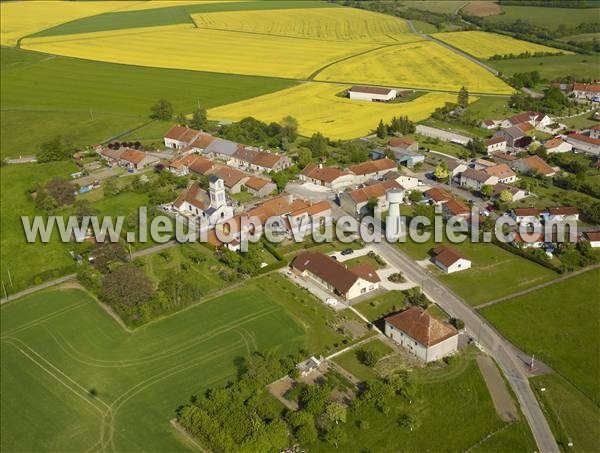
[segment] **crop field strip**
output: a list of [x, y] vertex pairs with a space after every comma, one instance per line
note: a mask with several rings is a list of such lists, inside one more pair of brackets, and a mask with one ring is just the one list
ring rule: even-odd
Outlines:
[[[78, 419], [70, 419], [56, 432], [33, 440], [51, 445], [56, 451], [71, 448], [94, 451], [147, 450], [150, 446], [172, 451], [185, 449], [171, 431], [168, 419], [174, 408], [202, 386], [209, 386], [223, 381], [236, 371], [232, 361], [255, 350], [277, 345], [282, 353], [303, 345], [306, 332], [304, 322], [288, 311], [278, 302], [284, 294], [294, 299], [308, 297], [279, 275], [253, 281], [229, 294], [164, 319], [127, 334], [85, 293], [76, 289], [47, 291], [2, 307], [3, 388], [3, 408], [14, 407], [16, 392], [8, 389], [16, 390], [20, 381], [13, 373], [27, 372], [29, 392], [34, 392], [39, 403], [42, 389], [51, 396], [69, 393], [70, 397], [62, 400], [55, 412], [61, 415], [64, 404], [71, 409], [67, 412], [91, 414]], [[41, 445], [2, 436], [3, 448], [11, 444], [11, 450], [37, 450]], [[39, 420], [50, 414], [42, 407], [35, 417]], [[81, 434], [75, 438], [63, 439], [72, 429]], [[97, 397], [91, 398], [88, 391], [93, 387], [98, 389]], [[317, 307], [317, 312], [324, 311], [325, 307]], [[74, 426], [81, 423], [92, 426]]]
[[571, 54], [571, 52], [525, 41], [520, 40], [507, 36], [498, 34], [479, 31], [464, 31], [462, 32], [436, 33], [431, 36], [478, 58], [487, 59], [495, 55], [499, 55], [512, 54], [516, 55], [527, 52], [534, 53], [538, 52]]
[[225, 119], [236, 121], [248, 116], [253, 116], [267, 122], [280, 120], [289, 113], [299, 121], [299, 133], [306, 135], [319, 131], [324, 131], [332, 138], [354, 138], [369, 133], [379, 119], [389, 121], [393, 116], [408, 115], [416, 121], [426, 118], [437, 108], [454, 99], [453, 95], [442, 93], [428, 93], [412, 101], [404, 103], [381, 103], [359, 102], [339, 96], [349, 85], [308, 82], [283, 91], [219, 107], [209, 110], [209, 118], [217, 120]]

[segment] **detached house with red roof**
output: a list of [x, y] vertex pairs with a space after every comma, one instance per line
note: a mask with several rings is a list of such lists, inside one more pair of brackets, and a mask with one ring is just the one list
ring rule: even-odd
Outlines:
[[548, 140], [544, 142], [544, 146], [548, 154], [569, 152], [572, 151], [573, 147], [570, 143], [565, 142], [562, 138], [553, 138]]
[[348, 301], [360, 296], [371, 292], [379, 288], [380, 279], [375, 270], [370, 264], [360, 264], [349, 268], [345, 265], [322, 253], [316, 252], [306, 251], [297, 256], [291, 263], [292, 269], [300, 275], [310, 279]]
[[388, 208], [388, 204], [386, 198], [386, 194], [389, 190], [394, 189], [404, 190], [404, 188], [394, 180], [391, 181], [381, 182], [373, 184], [351, 191], [340, 194], [340, 204], [343, 209], [352, 214], [357, 216], [370, 214], [368, 207], [369, 201], [372, 200], [376, 201], [375, 211], [380, 212], [385, 212]]
[[464, 270], [471, 268], [471, 261], [467, 259], [464, 255], [454, 248], [449, 246], [440, 246], [432, 249], [432, 259], [435, 265], [439, 267], [443, 271], [448, 274]]
[[356, 176], [355, 181], [358, 184], [373, 179], [379, 179], [389, 172], [397, 170], [397, 165], [393, 160], [386, 158], [374, 160], [350, 166], [348, 170]]
[[175, 149], [182, 149], [187, 147], [197, 138], [202, 134], [200, 131], [183, 126], [175, 125], [166, 133], [164, 137], [164, 141], [165, 147]]
[[436, 319], [418, 307], [412, 307], [404, 311], [385, 318], [385, 335], [391, 339], [421, 360], [427, 363], [436, 361], [454, 353], [458, 350], [458, 331], [453, 327]]
[[565, 138], [566, 142], [572, 145], [573, 149], [591, 154], [596, 156], [600, 155], [600, 139], [579, 133], [571, 133]]
[[325, 167], [321, 164], [308, 164], [299, 175], [299, 180], [327, 187], [336, 190], [342, 189], [355, 183], [355, 175], [349, 172], [333, 167]]
[[511, 166], [514, 170], [518, 171], [525, 174], [541, 174], [545, 176], [550, 177], [556, 174], [556, 171], [546, 163], [543, 159], [536, 155], [532, 155], [524, 158], [519, 159], [513, 162]]
[[600, 96], [600, 84], [595, 83], [591, 84], [585, 83], [574, 83], [570, 90], [569, 90], [576, 98], [581, 99], [591, 99]]

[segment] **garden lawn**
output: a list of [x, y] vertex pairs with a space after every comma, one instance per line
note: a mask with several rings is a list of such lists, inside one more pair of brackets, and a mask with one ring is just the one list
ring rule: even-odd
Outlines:
[[387, 291], [385, 293], [366, 300], [353, 306], [357, 310], [371, 322], [375, 321], [394, 312], [402, 310], [405, 305], [404, 301], [405, 297], [401, 291]]
[[[58, 277], [75, 270], [75, 263], [68, 253], [69, 245], [61, 243], [58, 234], [53, 235], [49, 243], [27, 243], [21, 221], [21, 216], [30, 216], [43, 215], [35, 206], [26, 193], [30, 189], [34, 188], [37, 183], [43, 184], [54, 177], [69, 178], [69, 174], [77, 170], [76, 165], [70, 162], [56, 162], [47, 164], [24, 164], [4, 166], [0, 169], [0, 187], [2, 214], [0, 218], [2, 234], [0, 238], [1, 274], [1, 280], [7, 293], [14, 293], [28, 286]], [[1, 297], [5, 297], [3, 288]]]
[[[553, 271], [507, 251], [490, 243], [473, 243], [468, 239], [461, 243], [451, 243], [445, 238], [444, 243], [458, 250], [468, 259], [472, 261], [472, 268], [451, 274], [444, 274], [435, 266], [436, 276], [471, 305], [475, 306], [543, 283], [555, 279], [558, 275]], [[433, 248], [440, 245], [433, 242], [433, 237], [425, 243], [420, 244], [412, 241], [408, 238], [407, 242], [396, 244], [400, 249], [416, 260], [423, 260], [429, 257], [428, 252]]]
[[600, 299], [598, 295], [598, 283], [600, 279], [600, 270], [592, 270], [520, 297], [485, 308], [481, 312], [495, 327], [513, 343], [529, 354], [534, 354], [568, 380], [598, 405], [600, 401]]
[[[422, 452], [425, 446], [428, 451], [464, 451], [480, 442], [489, 434], [505, 426], [496, 413], [490, 396], [473, 356], [469, 353], [463, 353], [452, 361], [448, 367], [437, 369], [429, 367], [413, 371], [412, 376], [416, 384], [416, 394], [410, 405], [400, 397], [396, 397], [388, 403], [390, 411], [386, 415], [370, 405], [355, 413], [350, 413], [344, 426], [347, 434], [347, 439], [339, 445], [336, 451], [353, 452], [371, 451], [375, 445], [378, 451], [398, 451], [399, 447], [404, 452]], [[511, 439], [507, 445], [514, 451], [528, 451], [534, 449], [529, 437], [523, 436], [515, 441]], [[398, 426], [398, 418], [405, 413], [411, 414], [417, 419], [414, 431]], [[309, 446], [310, 451], [334, 451], [330, 445], [321, 443]], [[361, 429], [358, 423], [363, 420], [369, 424], [368, 429]], [[506, 447], [503, 451], [510, 451]]]
[[[577, 453], [585, 453], [597, 451], [600, 440], [600, 408], [563, 378], [555, 374], [537, 376], [531, 380], [533, 388], [556, 439], [563, 451], [567, 450]], [[541, 392], [541, 388], [545, 388], [545, 392]], [[569, 446], [570, 441], [573, 445]]]
[[325, 325], [334, 313], [281, 276], [272, 275], [254, 280], [243, 287], [130, 332], [125, 331], [86, 293], [76, 289], [45, 291], [3, 306], [1, 310], [2, 335], [1, 444], [3, 451], [83, 451], [93, 447], [113, 445], [116, 451], [185, 451], [191, 448], [169, 424], [178, 405], [202, 388], [221, 384], [234, 376], [249, 351], [271, 349], [285, 354], [305, 347], [311, 355], [343, 337]]
[[334, 358], [334, 362], [338, 364], [357, 378], [364, 381], [373, 380], [377, 375], [372, 367], [370, 367], [360, 362], [358, 358], [360, 351], [371, 351], [380, 359], [389, 354], [393, 351], [392, 348], [377, 338], [365, 344], [357, 347]]

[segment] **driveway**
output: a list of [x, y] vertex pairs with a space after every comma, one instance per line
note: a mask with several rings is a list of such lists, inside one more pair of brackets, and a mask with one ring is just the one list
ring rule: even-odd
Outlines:
[[336, 198], [336, 193], [331, 189], [310, 183], [305, 183], [303, 184], [295, 182], [291, 182], [286, 185], [285, 192], [286, 192], [300, 198], [308, 199], [313, 202], [317, 202], [325, 200], [332, 200]]

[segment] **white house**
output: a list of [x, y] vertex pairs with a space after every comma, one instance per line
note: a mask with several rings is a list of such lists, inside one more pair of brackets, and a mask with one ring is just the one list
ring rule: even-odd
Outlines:
[[487, 119], [485, 120], [484, 120], [480, 123], [480, 127], [486, 129], [491, 130], [495, 129], [500, 126], [501, 122], [502, 121]]
[[517, 179], [517, 175], [508, 165], [504, 164], [498, 164], [487, 168], [483, 171], [488, 175], [497, 177], [499, 183], [509, 184], [515, 182]]
[[354, 182], [357, 184], [373, 179], [381, 179], [386, 173], [397, 170], [397, 164], [392, 160], [384, 157], [383, 159], [373, 160], [350, 166], [347, 169], [355, 175]]
[[422, 185], [421, 181], [415, 177], [405, 175], [397, 171], [393, 171], [385, 174], [382, 179], [384, 181], [394, 181], [404, 188], [408, 190], [412, 190]]
[[589, 242], [592, 248], [600, 248], [600, 231], [591, 231], [589, 232], [584, 232], [584, 236]]
[[454, 178], [460, 175], [460, 174], [468, 169], [468, 166], [466, 162], [454, 159], [447, 161], [447, 164], [450, 177]]
[[574, 83], [570, 91], [576, 98], [581, 99], [588, 99], [595, 98], [600, 96], [600, 84], [594, 83], [590, 84], [586, 83]]
[[569, 152], [573, 150], [573, 145], [564, 141], [563, 139], [559, 138], [548, 139], [545, 143], [544, 141], [544, 146], [546, 150], [549, 154], [556, 153], [560, 153]]
[[520, 233], [516, 233], [513, 239], [512, 243], [515, 247], [522, 248], [541, 248], [544, 246], [543, 233], [535, 232], [523, 237]]
[[493, 175], [488, 174], [486, 171], [480, 170], [476, 170], [470, 168], [461, 173], [460, 178], [460, 186], [479, 191], [484, 185], [488, 185], [492, 186], [498, 183], [499, 181], [498, 177]]
[[389, 101], [395, 99], [397, 96], [397, 91], [394, 89], [378, 87], [366, 86], [352, 86], [348, 91], [349, 98], [353, 100], [374, 101]]
[[201, 221], [206, 222], [210, 225], [215, 225], [223, 222], [233, 217], [233, 208], [227, 204], [224, 185], [222, 180], [213, 175], [209, 179], [209, 194], [204, 190], [194, 183], [179, 195], [172, 207], [180, 214], [194, 221]]
[[571, 133], [565, 138], [566, 142], [572, 145], [573, 149], [595, 155], [600, 155], [600, 139], [596, 138], [593, 138], [590, 136], [578, 133]]
[[541, 211], [540, 209], [529, 207], [524, 208], [515, 208], [511, 211], [510, 216], [515, 220], [518, 225], [522, 224], [534, 226], [540, 225]]
[[439, 246], [432, 250], [434, 264], [448, 274], [469, 269], [471, 268], [471, 261], [464, 257], [460, 252], [453, 248], [448, 246]]
[[546, 208], [546, 212], [541, 213], [543, 218], [544, 218], [545, 222], [552, 222], [575, 221], [579, 221], [579, 212], [578, 208], [571, 206], [563, 206], [561, 207]]
[[183, 126], [175, 125], [165, 134], [164, 139], [164, 143], [167, 148], [178, 149], [182, 149], [187, 147], [197, 138], [202, 134], [200, 131]]
[[349, 172], [333, 167], [323, 167], [322, 164], [308, 164], [299, 175], [299, 179], [302, 181], [310, 182], [317, 185], [321, 185], [336, 190], [342, 189], [355, 183], [355, 175]]
[[505, 137], [498, 136], [489, 139], [484, 142], [488, 154], [491, 154], [495, 152], [505, 152], [507, 147], [507, 143]]
[[324, 254], [317, 252], [306, 251], [297, 256], [291, 263], [291, 267], [298, 273], [304, 277], [310, 278], [328, 290], [342, 297], [346, 300], [350, 300], [373, 291], [379, 288], [380, 280], [374, 268], [368, 264], [363, 264], [355, 266], [349, 269], [343, 264]]
[[437, 320], [418, 307], [412, 307], [404, 311], [385, 318], [385, 335], [387, 336], [420, 359], [427, 363], [439, 360], [458, 351], [458, 332], [454, 327]]

